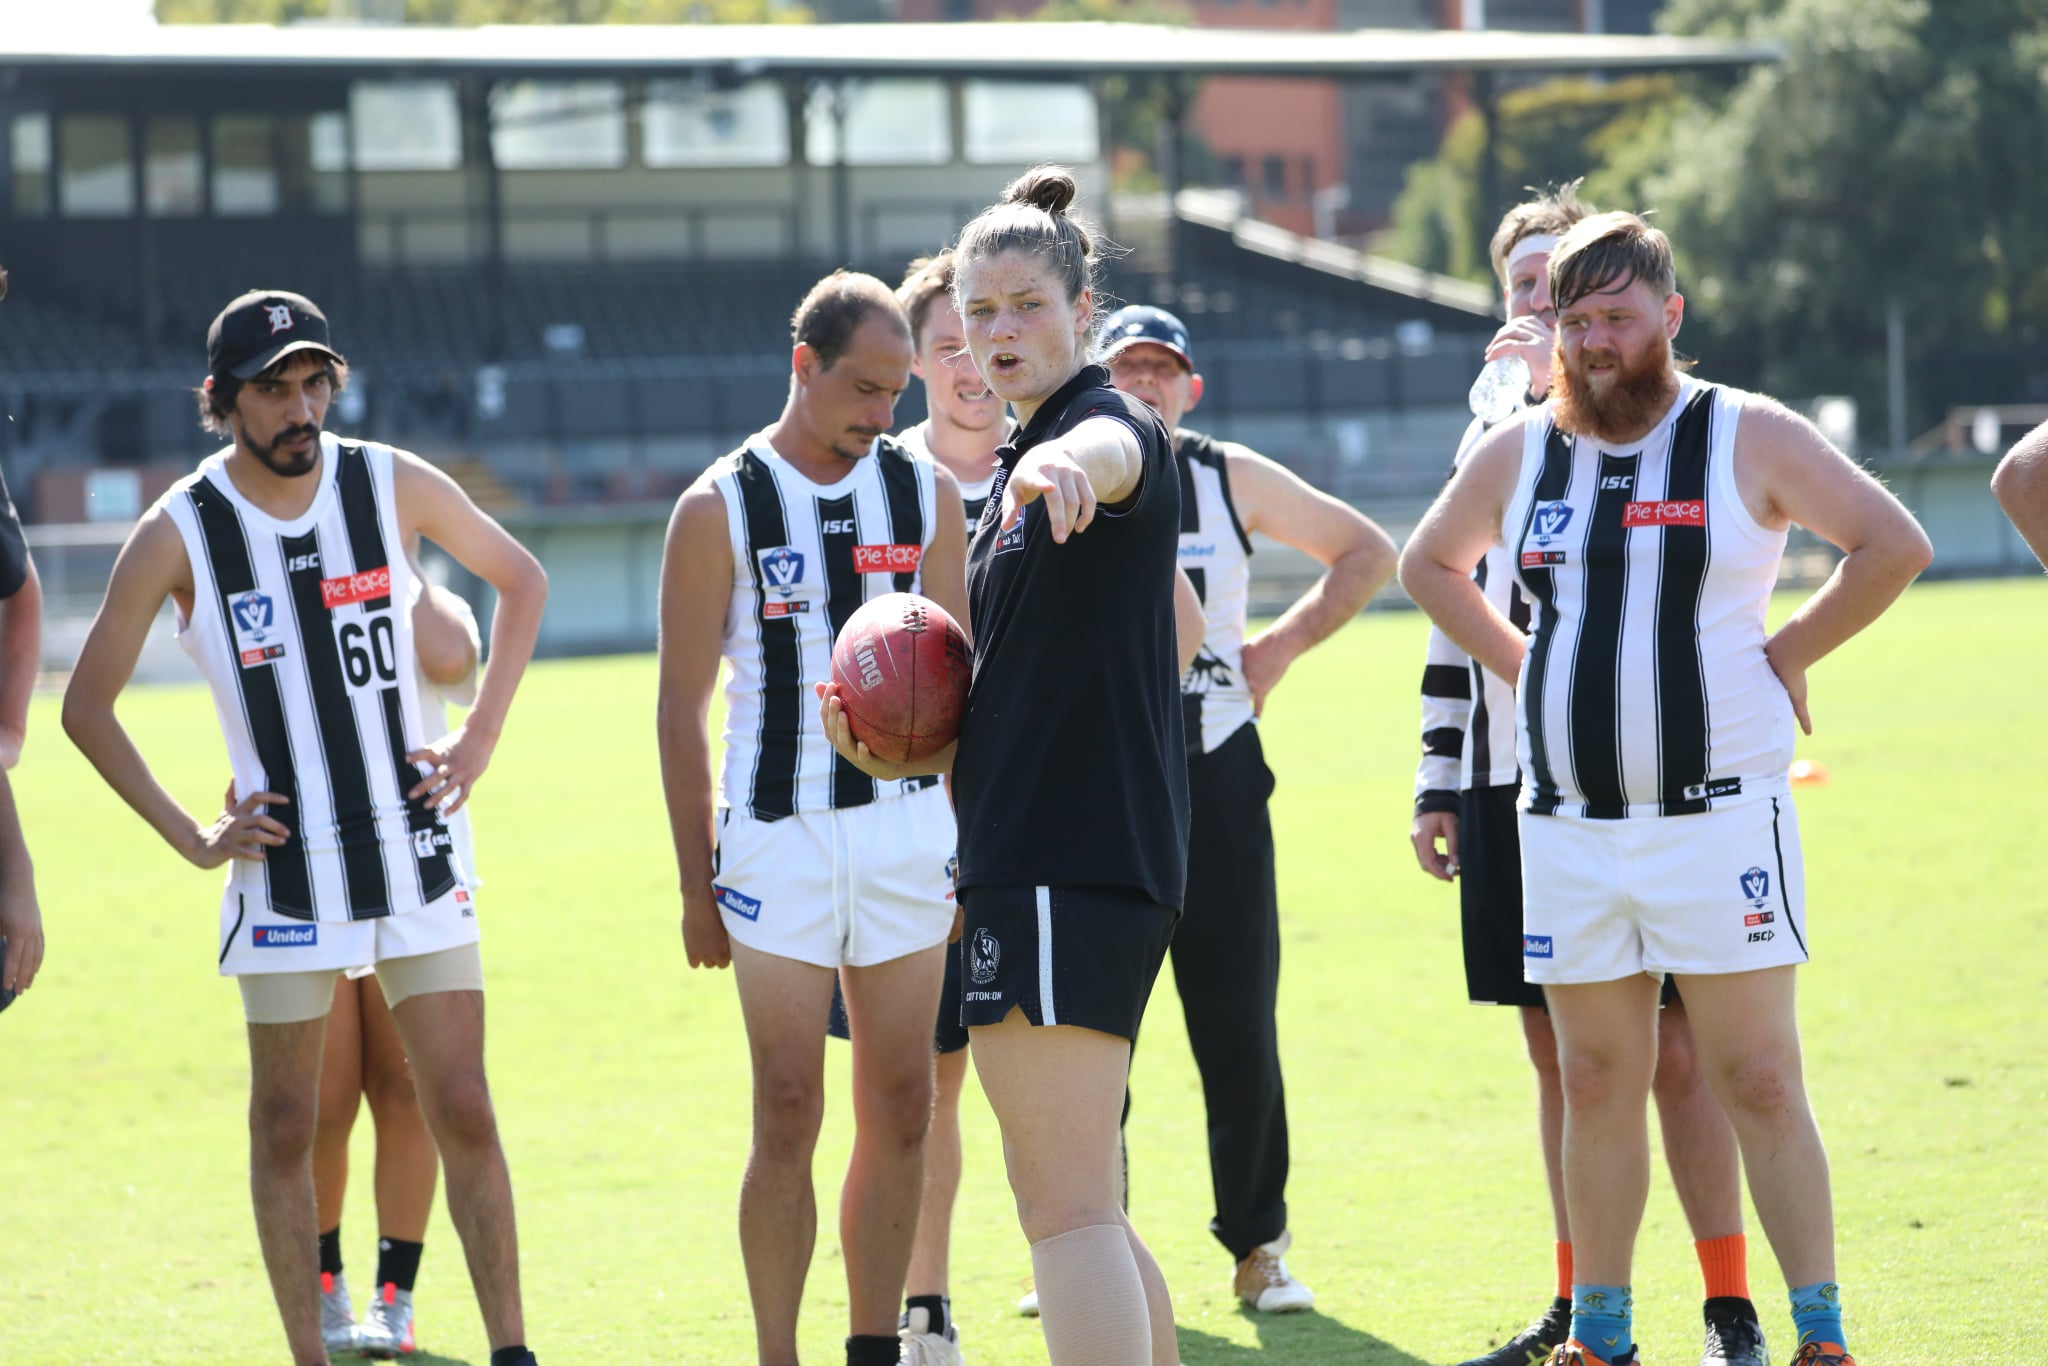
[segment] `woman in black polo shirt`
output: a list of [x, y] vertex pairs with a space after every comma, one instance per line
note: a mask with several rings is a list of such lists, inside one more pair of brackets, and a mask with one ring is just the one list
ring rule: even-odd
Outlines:
[[1171, 1366], [1179, 1360], [1167, 1290], [1157, 1265], [1121, 1210], [1118, 1128], [1132, 1041], [1178, 915], [1185, 881], [1188, 805], [1174, 611], [1180, 492], [1168, 434], [1152, 409], [1112, 388], [1107, 370], [1091, 363], [1096, 259], [1089, 231], [1070, 211], [1076, 187], [1070, 172], [1042, 167], [1023, 176], [960, 234], [953, 291], [976, 369], [1024, 424], [1008, 446], [968, 557], [975, 674], [957, 746], [917, 770], [883, 763], [851, 739], [835, 696], [823, 689], [827, 733], [846, 757], [880, 778], [951, 769], [959, 824], [964, 1009], [977, 1070], [1001, 1125], [1053, 1366]]

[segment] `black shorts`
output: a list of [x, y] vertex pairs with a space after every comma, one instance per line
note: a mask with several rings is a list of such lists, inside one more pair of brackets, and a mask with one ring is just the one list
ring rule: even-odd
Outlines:
[[964, 971], [961, 1023], [969, 1028], [998, 1024], [1019, 1006], [1033, 1025], [1074, 1025], [1134, 1040], [1157, 974], [1168, 950], [1179, 913], [1132, 889], [1095, 886], [1039, 888], [983, 885], [962, 892], [965, 924], [959, 955]]
[[[1464, 790], [1460, 795], [1459, 826], [1460, 900], [1468, 1000], [1476, 1004], [1498, 1004], [1544, 1008], [1546, 1003], [1541, 986], [1523, 980], [1523, 895], [1518, 816], [1519, 785], [1498, 785]], [[1665, 976], [1659, 1004], [1668, 1005], [1680, 997], [1675, 978]]]
[[[956, 1052], [966, 1048], [969, 1042], [965, 1028], [960, 1023], [962, 973], [959, 946], [947, 945], [946, 967], [934, 1034], [934, 1052], [940, 1054]], [[850, 1039], [850, 1026], [842, 993], [836, 975], [828, 1023], [829, 1036], [845, 1040]]]

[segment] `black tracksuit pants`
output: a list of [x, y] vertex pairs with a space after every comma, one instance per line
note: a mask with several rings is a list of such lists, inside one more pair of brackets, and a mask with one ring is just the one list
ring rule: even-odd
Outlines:
[[1275, 1018], [1280, 960], [1274, 847], [1267, 805], [1275, 780], [1265, 763], [1257, 725], [1247, 723], [1213, 752], [1190, 757], [1191, 832], [1185, 908], [1169, 949], [1188, 1034], [1205, 1092], [1215, 1212], [1209, 1228], [1240, 1262], [1254, 1247], [1277, 1238], [1287, 1227], [1288, 1130]]

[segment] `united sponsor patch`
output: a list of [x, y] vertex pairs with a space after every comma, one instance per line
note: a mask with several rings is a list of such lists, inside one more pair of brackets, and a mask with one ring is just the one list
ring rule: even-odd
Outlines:
[[1698, 500], [1630, 502], [1624, 505], [1622, 524], [1624, 528], [1667, 526], [1706, 526], [1706, 515], [1703, 501]]
[[922, 546], [911, 544], [876, 544], [872, 545], [856, 545], [852, 548], [855, 568], [857, 573], [908, 573], [917, 571], [921, 562]]
[[312, 946], [317, 944], [317, 924], [308, 923], [303, 925], [279, 926], [252, 926], [252, 943], [255, 947], [270, 948]]
[[750, 921], [758, 920], [763, 902], [747, 896], [731, 888], [713, 884], [715, 900], [723, 909]]
[[1523, 940], [1523, 954], [1525, 958], [1534, 958], [1549, 959], [1554, 957], [1554, 948], [1553, 937], [1548, 935], [1533, 935], [1525, 934]]
[[320, 584], [323, 606], [331, 610], [338, 607], [392, 596], [392, 581], [389, 566], [369, 570], [322, 580]]

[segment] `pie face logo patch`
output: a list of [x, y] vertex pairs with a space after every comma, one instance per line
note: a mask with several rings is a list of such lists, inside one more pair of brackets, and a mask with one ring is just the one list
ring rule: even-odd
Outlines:
[[894, 544], [856, 545], [852, 549], [856, 573], [914, 573], [921, 563], [922, 547], [918, 545]]
[[1705, 527], [1706, 523], [1704, 504], [1701, 500], [1631, 502], [1624, 505], [1622, 525], [1626, 528], [1673, 526]]

